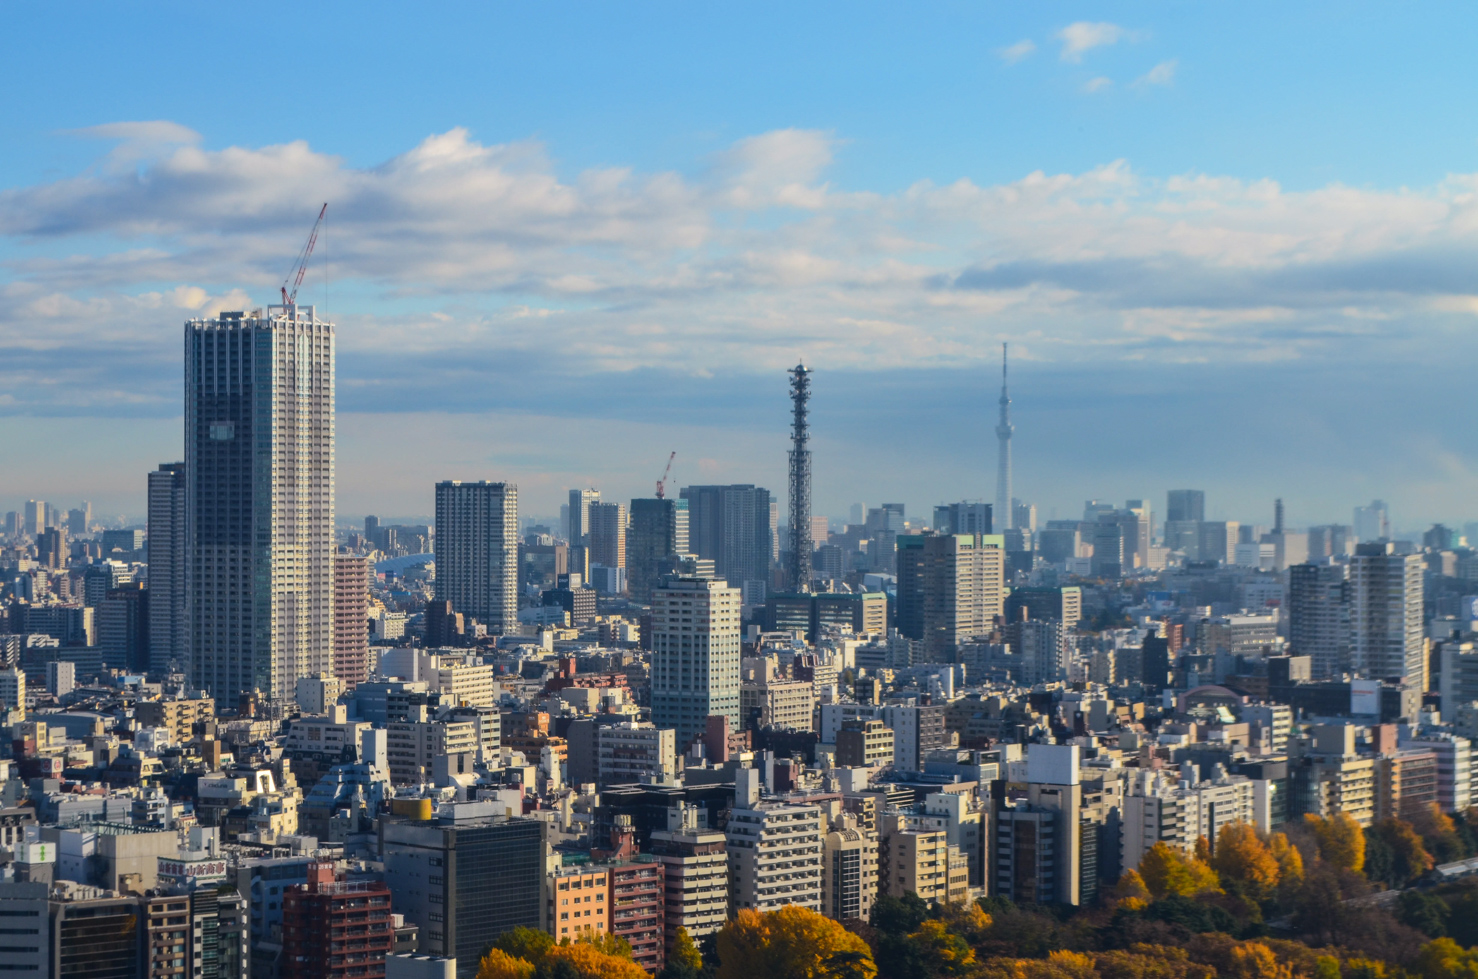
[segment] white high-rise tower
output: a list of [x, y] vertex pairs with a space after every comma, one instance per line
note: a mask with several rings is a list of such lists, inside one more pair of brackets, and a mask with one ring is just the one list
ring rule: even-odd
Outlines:
[[255, 690], [275, 699], [292, 700], [298, 677], [331, 670], [333, 646], [335, 387], [335, 337], [333, 324], [316, 319], [314, 307], [290, 303], [250, 312], [222, 312], [217, 319], [190, 320], [185, 327], [185, 612], [192, 681], [210, 692], [218, 704], [234, 706], [241, 695]]
[[999, 406], [999, 420], [996, 430], [999, 446], [997, 487], [994, 507], [992, 532], [999, 533], [1012, 527], [1012, 483], [1011, 438], [1014, 430], [1009, 418], [1010, 399], [1007, 388], [1007, 347], [1003, 342], [1002, 384]]

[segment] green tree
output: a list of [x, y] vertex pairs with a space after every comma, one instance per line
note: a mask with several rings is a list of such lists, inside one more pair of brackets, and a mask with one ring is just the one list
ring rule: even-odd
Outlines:
[[703, 970], [703, 960], [696, 945], [685, 927], [679, 927], [674, 940], [672, 949], [668, 954], [663, 968], [658, 974], [658, 979], [698, 979]]

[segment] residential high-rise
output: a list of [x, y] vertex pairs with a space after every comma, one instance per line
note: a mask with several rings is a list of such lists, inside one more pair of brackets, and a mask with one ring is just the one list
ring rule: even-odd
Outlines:
[[651, 636], [651, 718], [656, 727], [676, 729], [676, 748], [681, 753], [703, 730], [709, 715], [725, 715], [732, 730], [740, 729], [741, 646], [740, 633], [740, 592], [722, 582], [703, 578], [677, 577], [669, 579], [653, 592]]
[[793, 421], [791, 450], [789, 454], [788, 488], [789, 502], [789, 559], [788, 576], [791, 590], [803, 593], [811, 590], [813, 542], [811, 523], [811, 454], [809, 448], [808, 406], [810, 391], [810, 372], [799, 363], [789, 374]]
[[1004, 607], [1004, 538], [1000, 535], [927, 534], [898, 536], [897, 629], [906, 637], [923, 641], [923, 662], [951, 662], [957, 647], [971, 637], [988, 633]]
[[1374, 500], [1368, 505], [1354, 508], [1353, 529], [1358, 541], [1371, 542], [1390, 537], [1389, 510], [1387, 504], [1380, 500]]
[[189, 635], [185, 604], [186, 506], [186, 475], [184, 462], [160, 463], [158, 469], [148, 474], [147, 487], [148, 592], [149, 616], [149, 670], [158, 675], [185, 671], [189, 663], [188, 641]]
[[600, 491], [592, 488], [587, 490], [573, 489], [569, 491], [568, 518], [570, 546], [583, 546], [588, 544], [589, 527], [589, 511], [591, 506], [600, 502], [601, 496]]
[[1289, 568], [1289, 647], [1292, 654], [1310, 656], [1312, 663], [1312, 676], [1317, 679], [1338, 678], [1351, 668], [1350, 658], [1351, 650], [1350, 586], [1347, 565], [1327, 560], [1294, 565]]
[[772, 802], [742, 801], [737, 795], [726, 827], [732, 907], [735, 911], [746, 908], [762, 912], [775, 911], [787, 905], [799, 905], [818, 912], [822, 910], [822, 881], [825, 828], [821, 810], [815, 805]]
[[1203, 490], [1168, 490], [1165, 521], [1203, 522], [1205, 518], [1205, 495]]
[[385, 976], [385, 957], [394, 949], [395, 927], [391, 914], [391, 890], [383, 881], [336, 879], [334, 863], [326, 860], [309, 865], [308, 883], [283, 888], [283, 930], [282, 979], [374, 979]]
[[451, 602], [455, 611], [483, 623], [491, 633], [506, 633], [516, 627], [518, 603], [518, 520], [517, 487], [510, 483], [448, 481], [436, 484], [436, 599]]
[[132, 582], [108, 590], [96, 613], [96, 622], [99, 650], [103, 667], [128, 672], [143, 672], [149, 668], [148, 643], [149, 638], [148, 593], [139, 582]]
[[657, 857], [664, 867], [666, 888], [664, 933], [669, 952], [680, 928], [684, 928], [695, 941], [722, 928], [728, 918], [729, 890], [726, 840], [723, 831], [707, 828], [700, 823], [699, 807], [687, 804], [668, 809], [667, 829], [651, 832], [648, 851]]
[[1420, 682], [1424, 675], [1423, 560], [1421, 554], [1398, 554], [1390, 541], [1359, 544], [1349, 566], [1350, 615], [1352, 639], [1351, 666], [1361, 676], [1374, 679], [1400, 679]]
[[220, 703], [235, 704], [241, 694], [256, 690], [275, 699], [291, 699], [297, 677], [331, 669], [334, 532], [335, 326], [317, 318], [313, 307], [289, 304], [250, 312], [222, 312], [218, 318], [192, 320], [185, 325], [186, 539], [186, 617], [192, 678]]
[[334, 558], [334, 629], [333, 672], [343, 683], [345, 690], [352, 690], [368, 676], [368, 610], [370, 567], [367, 558], [358, 555], [340, 554]]
[[763, 603], [766, 584], [769, 580], [774, 544], [774, 533], [771, 520], [771, 498], [768, 490], [750, 484], [693, 486], [682, 488], [680, 497], [688, 501], [690, 550], [699, 557], [714, 560], [716, 573], [732, 586], [760, 592], [752, 598], [757, 603]]
[[595, 502], [588, 507], [588, 529], [589, 558], [591, 565], [601, 565], [608, 568], [627, 568], [627, 509], [624, 504]]
[[679, 555], [684, 555], [689, 551], [688, 503], [686, 499], [650, 499], [632, 499], [626, 550], [627, 582], [631, 598], [639, 602], [650, 602], [652, 593], [659, 583], [661, 575], [674, 567]]
[[1010, 400], [1007, 388], [1007, 345], [1002, 343], [1002, 383], [999, 401], [999, 420], [995, 430], [998, 440], [998, 465], [996, 498], [993, 512], [1000, 526], [993, 530], [1000, 533], [1013, 527], [1012, 500], [1012, 476], [1011, 439], [1014, 429], [1009, 417]]

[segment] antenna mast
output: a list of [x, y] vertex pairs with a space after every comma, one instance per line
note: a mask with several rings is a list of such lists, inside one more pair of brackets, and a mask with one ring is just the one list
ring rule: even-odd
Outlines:
[[792, 589], [803, 593], [811, 591], [813, 546], [810, 522], [811, 514], [811, 455], [809, 448], [808, 404], [810, 395], [810, 372], [801, 363], [789, 372], [793, 417], [792, 448], [789, 454], [789, 576]]

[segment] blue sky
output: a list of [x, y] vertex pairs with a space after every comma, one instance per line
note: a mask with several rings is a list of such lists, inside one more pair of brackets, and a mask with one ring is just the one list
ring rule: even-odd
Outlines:
[[801, 356], [817, 370], [817, 504], [840, 517], [852, 501], [906, 500], [912, 509], [993, 491], [992, 361], [1004, 339], [1015, 348], [1018, 491], [1066, 517], [1088, 497], [1162, 499], [1170, 486], [1205, 486], [1212, 511], [1263, 522], [1280, 494], [1296, 522], [1348, 521], [1350, 506], [1381, 495], [1400, 524], [1478, 519], [1478, 440], [1467, 420], [1478, 275], [1478, 133], [1472, 8], [1451, 4], [996, 4], [989, 5], [460, 5], [8, 6], [0, 59], [0, 435], [29, 462], [0, 471], [0, 509], [35, 495], [137, 514], [147, 468], [179, 454], [179, 327], [186, 317], [270, 301], [322, 200], [331, 201], [325, 254], [304, 289], [341, 324], [340, 512], [425, 513], [436, 478], [513, 478], [529, 511], [549, 512], [565, 486], [593, 481], [614, 497], [645, 495], [672, 448], [679, 482], [725, 479], [783, 486], [784, 368]]

